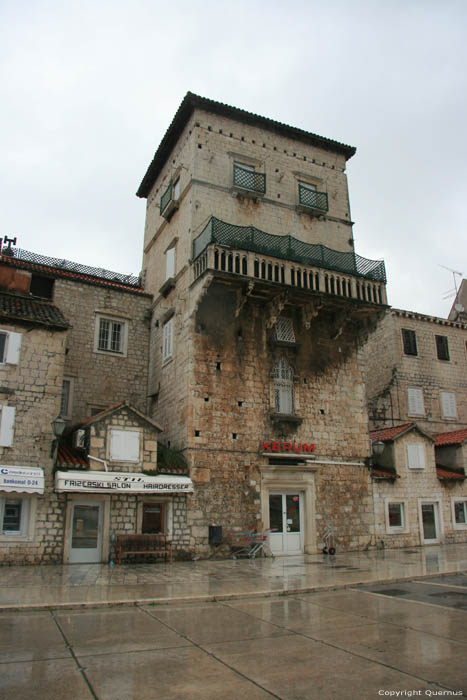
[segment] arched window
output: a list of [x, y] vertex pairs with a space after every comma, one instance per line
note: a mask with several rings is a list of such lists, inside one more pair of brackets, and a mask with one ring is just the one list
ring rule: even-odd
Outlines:
[[277, 413], [292, 414], [294, 410], [294, 397], [293, 378], [294, 374], [293, 369], [283, 357], [273, 368], [271, 376], [274, 382], [274, 392], [275, 410]]

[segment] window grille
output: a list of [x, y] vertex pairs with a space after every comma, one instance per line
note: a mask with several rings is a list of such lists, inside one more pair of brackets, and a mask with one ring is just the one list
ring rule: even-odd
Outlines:
[[272, 377], [274, 381], [274, 394], [275, 410], [277, 413], [290, 414], [294, 413], [294, 401], [293, 378], [294, 374], [292, 368], [285, 359], [281, 359], [275, 366], [272, 371]]
[[295, 343], [295, 337], [292, 319], [288, 318], [280, 317], [277, 321], [275, 327], [275, 336], [277, 341], [284, 342]]

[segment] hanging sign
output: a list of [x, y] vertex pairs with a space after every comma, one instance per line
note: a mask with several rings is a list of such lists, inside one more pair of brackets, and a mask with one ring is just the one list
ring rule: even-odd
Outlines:
[[123, 493], [156, 493], [193, 492], [193, 483], [189, 477], [181, 476], [150, 476], [140, 473], [103, 472], [88, 470], [90, 471], [78, 471], [56, 472], [55, 486], [56, 492], [64, 492]]
[[44, 494], [44, 474], [42, 469], [31, 467], [16, 466], [0, 465], [0, 491], [11, 492], [37, 493]]

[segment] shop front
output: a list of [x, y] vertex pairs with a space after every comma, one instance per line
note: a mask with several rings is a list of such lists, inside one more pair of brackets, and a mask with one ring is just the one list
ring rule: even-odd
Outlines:
[[31, 540], [34, 532], [36, 501], [36, 495], [44, 494], [44, 473], [42, 469], [34, 467], [7, 465], [0, 465], [0, 521], [1, 525], [0, 538], [2, 542], [6, 544]]
[[64, 561], [70, 563], [96, 563], [109, 561], [113, 555], [112, 548], [114, 537], [117, 533], [129, 534], [133, 533], [162, 532], [169, 537], [173, 536], [174, 502], [184, 501], [186, 494], [193, 493], [193, 483], [188, 476], [147, 475], [142, 473], [83, 471], [57, 471], [55, 479], [55, 491], [67, 494], [67, 503], [64, 552]]

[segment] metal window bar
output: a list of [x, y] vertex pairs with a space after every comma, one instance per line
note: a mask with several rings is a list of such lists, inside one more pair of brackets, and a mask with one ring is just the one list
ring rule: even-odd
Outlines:
[[299, 184], [299, 203], [304, 206], [314, 209], [317, 209], [328, 212], [328, 197], [327, 193], [314, 190]]
[[295, 337], [292, 319], [283, 317], [279, 317], [275, 325], [275, 335], [277, 341], [295, 343]]
[[110, 350], [113, 352], [121, 352], [122, 325], [121, 323], [113, 322], [111, 325], [111, 329]]
[[101, 350], [108, 350], [110, 325], [110, 322], [104, 319], [100, 320], [99, 332], [98, 349]]
[[245, 168], [237, 164], [234, 164], [234, 172], [233, 183], [235, 187], [259, 193], [264, 194], [266, 190], [266, 174]]
[[193, 260], [196, 260], [210, 243], [214, 242], [227, 246], [254, 252], [260, 255], [265, 255], [329, 270], [342, 272], [378, 282], [386, 283], [386, 274], [384, 261], [377, 261], [366, 259], [352, 252], [341, 252], [330, 249], [320, 244], [309, 244], [299, 240], [290, 235], [283, 236], [266, 233], [252, 226], [238, 226], [224, 222], [212, 216], [208, 223], [201, 233], [193, 242]]

